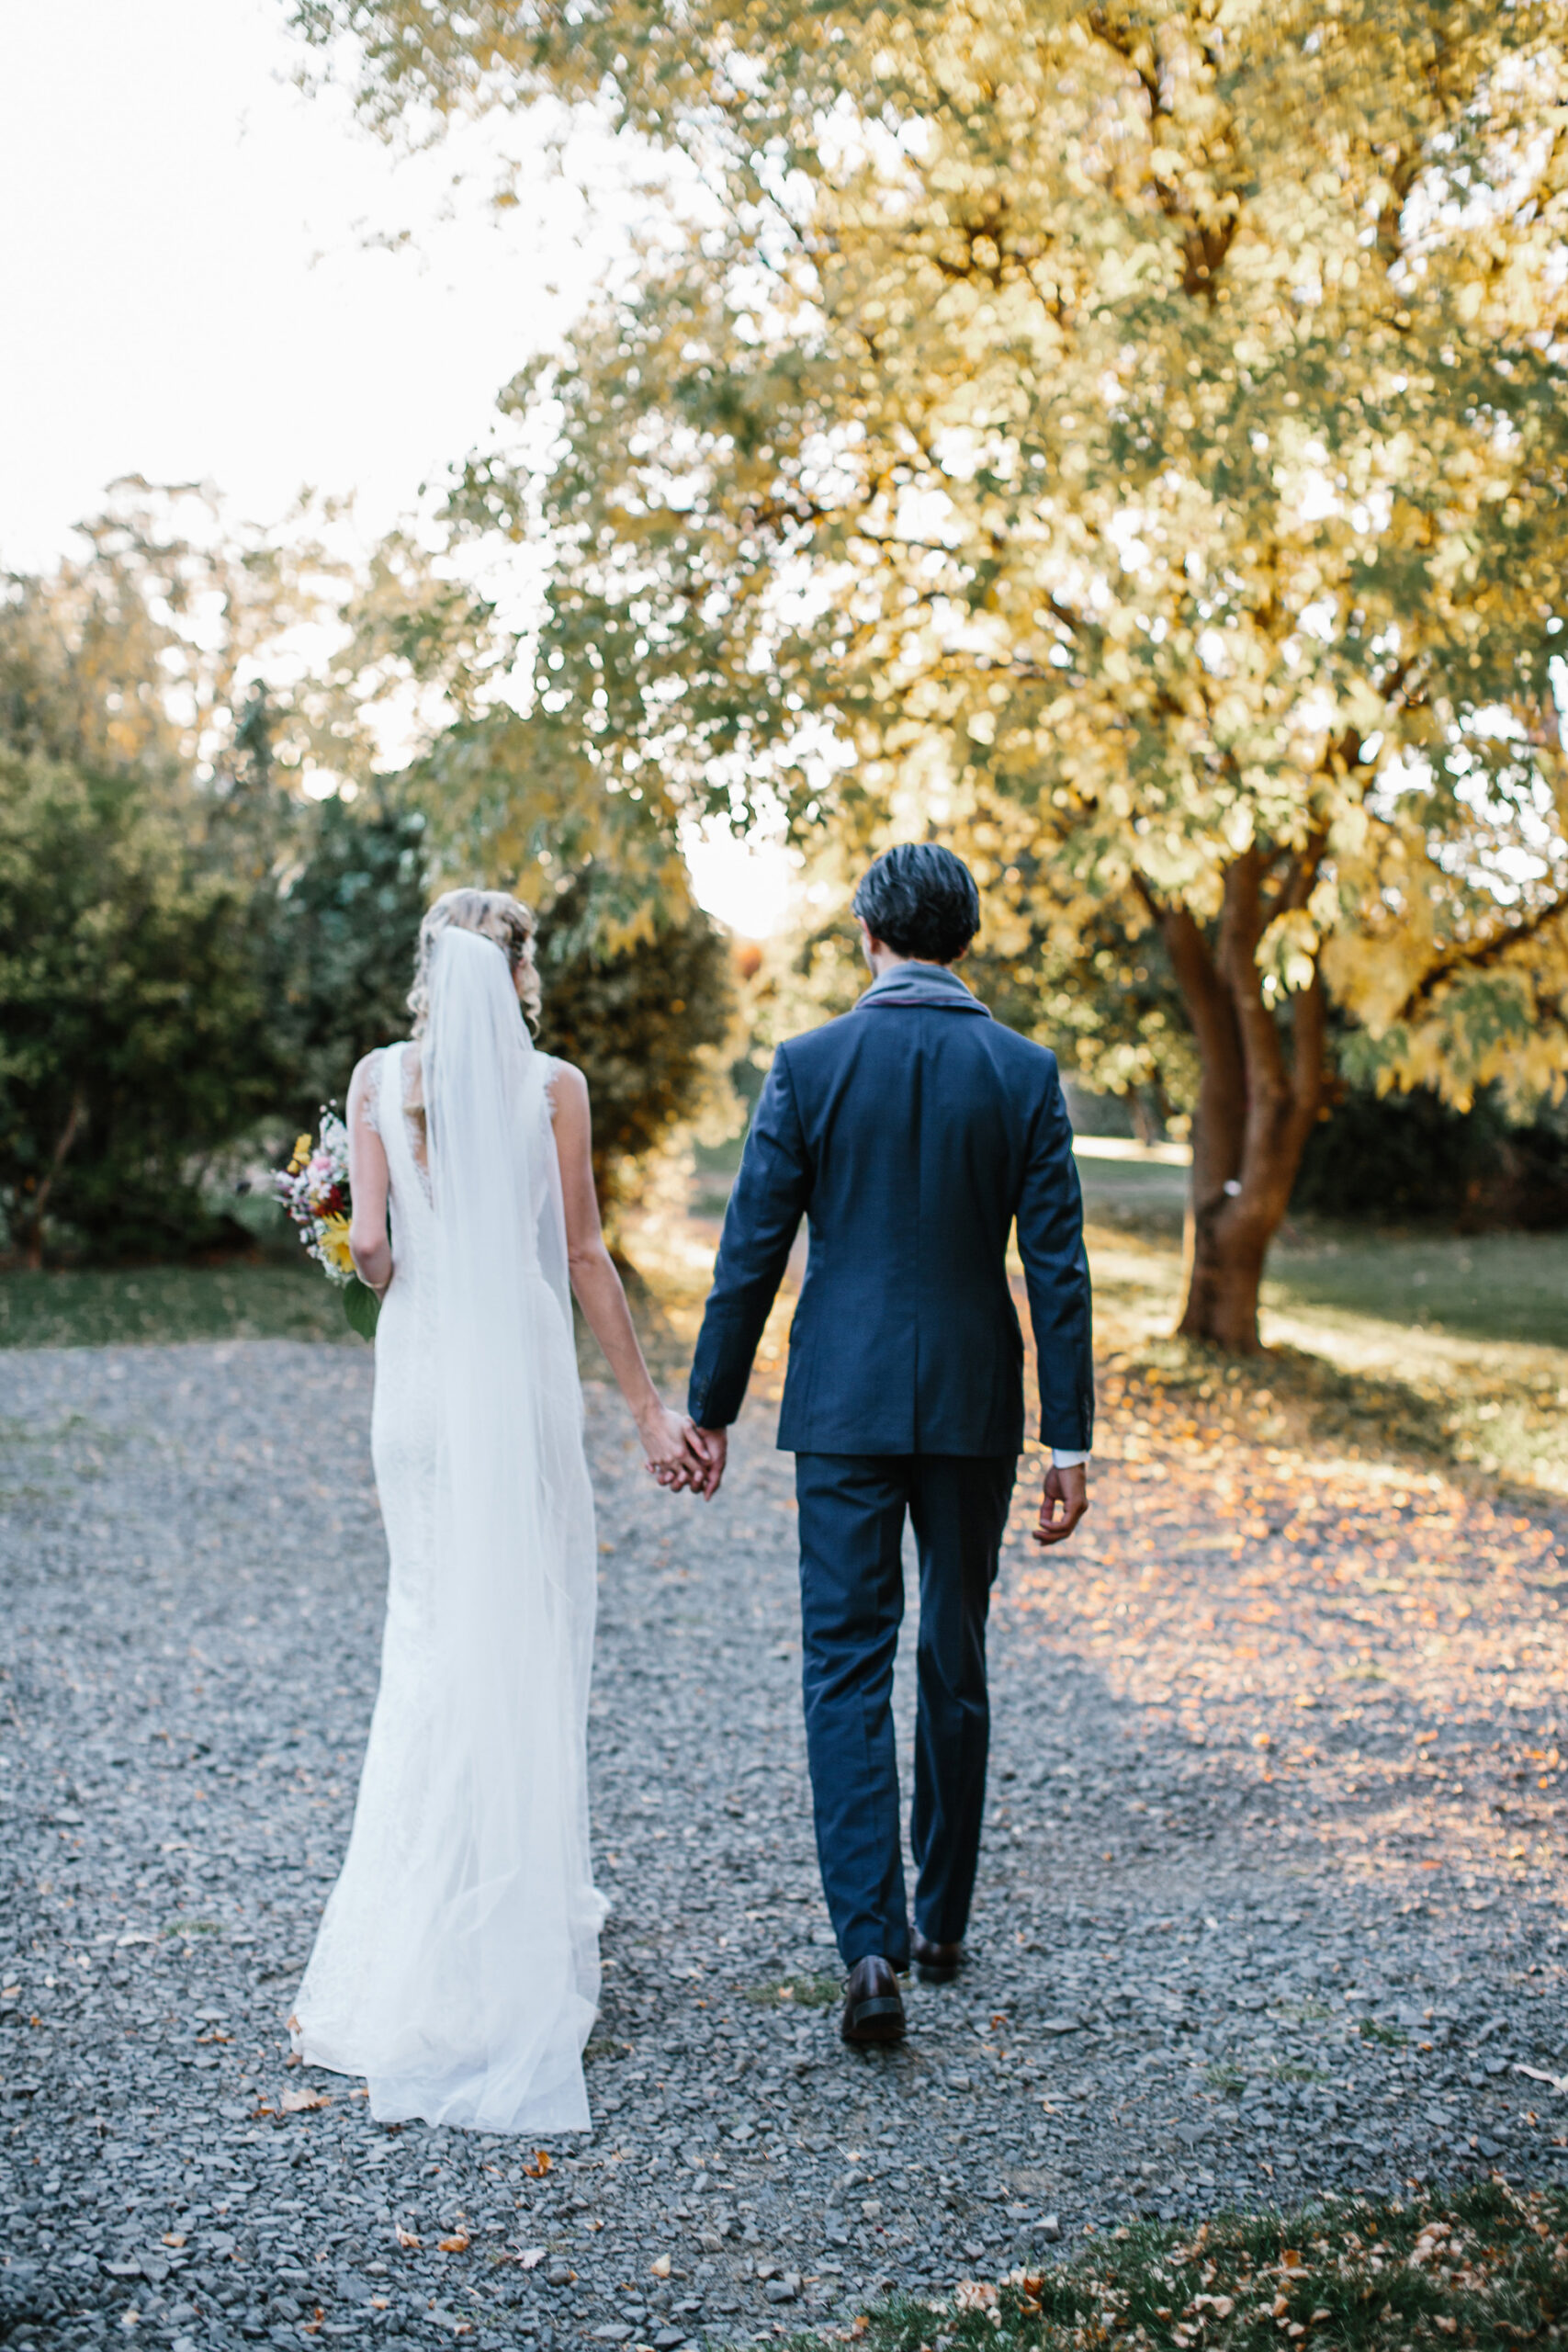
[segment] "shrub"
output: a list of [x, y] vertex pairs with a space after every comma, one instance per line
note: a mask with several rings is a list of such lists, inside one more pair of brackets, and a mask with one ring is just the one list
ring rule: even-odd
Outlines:
[[1310, 1136], [1292, 1194], [1292, 1211], [1374, 1223], [1431, 1220], [1474, 1229], [1503, 1225], [1535, 1229], [1568, 1225], [1568, 1137], [1562, 1114], [1543, 1107], [1530, 1125], [1511, 1125], [1494, 1090], [1483, 1093], [1468, 1114], [1450, 1108], [1427, 1089], [1380, 1097], [1371, 1089], [1348, 1087]]
[[541, 913], [537, 954], [545, 996], [538, 1043], [583, 1069], [592, 1102], [594, 1171], [602, 1200], [608, 1205], [629, 1192], [637, 1165], [682, 1120], [695, 1114], [714, 1080], [716, 1059], [728, 1035], [734, 1009], [734, 982], [728, 943], [709, 918], [694, 906], [683, 921], [662, 924], [651, 936], [610, 954], [594, 944], [592, 876], [575, 878]]
[[37, 1264], [48, 1242], [87, 1256], [183, 1254], [220, 1236], [200, 1202], [197, 1163], [265, 1110], [274, 1083], [265, 1048], [265, 1003], [254, 892], [209, 861], [177, 791], [135, 768], [107, 775], [0, 745], [0, 1197], [12, 1247]]
[[272, 926], [268, 995], [273, 1008], [273, 1049], [279, 1068], [274, 1107], [299, 1126], [310, 1124], [322, 1102], [344, 1099], [354, 1065], [370, 1048], [408, 1033], [407, 999], [428, 887], [423, 817], [386, 794], [369, 805], [328, 799], [315, 811], [304, 865], [278, 899]]

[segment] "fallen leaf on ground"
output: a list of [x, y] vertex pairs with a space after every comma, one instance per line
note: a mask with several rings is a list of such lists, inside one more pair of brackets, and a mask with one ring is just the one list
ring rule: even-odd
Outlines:
[[653, 2261], [650, 2267], [651, 2274], [661, 2279], [666, 2279], [670, 2277], [671, 2267], [671, 2257], [668, 2255], [661, 2255]]
[[417, 2250], [421, 2245], [421, 2240], [417, 2234], [400, 2225], [395, 2230], [396, 2240], [400, 2248], [407, 2250]]
[[527, 2177], [538, 2178], [549, 2173], [552, 2167], [551, 2158], [547, 2151], [537, 2150], [535, 2163], [523, 2165], [523, 2170]]
[[547, 2249], [543, 2247], [532, 2247], [520, 2251], [516, 2258], [521, 2267], [526, 2270], [532, 2270], [545, 2259]]
[[450, 2235], [440, 2238], [437, 2243], [440, 2251], [450, 2254], [461, 2254], [468, 2249], [470, 2240], [467, 2232], [461, 2229]]
[[1559, 2095], [1568, 2094], [1568, 2076], [1561, 2076], [1539, 2070], [1520, 2062], [1515, 2062], [1514, 2071], [1534, 2081], [1548, 2085]]
[[321, 2109], [332, 2102], [329, 2095], [307, 2087], [285, 2092], [281, 2097], [277, 2111], [283, 2116]]

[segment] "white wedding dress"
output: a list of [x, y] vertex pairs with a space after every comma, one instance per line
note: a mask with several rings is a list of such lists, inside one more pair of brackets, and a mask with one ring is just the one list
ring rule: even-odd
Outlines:
[[527, 1037], [502, 951], [474, 933], [452, 929], [436, 940], [423, 1064], [427, 1165], [405, 1104], [408, 1049], [387, 1046], [372, 1083], [371, 1106], [389, 1164], [393, 1272], [377, 1329], [371, 1447], [390, 1562], [381, 1674], [351, 1838], [295, 2007], [295, 2047], [308, 2063], [367, 2078], [374, 2115], [528, 2133], [588, 2127], [581, 2055], [599, 2001], [598, 1937], [606, 1907], [592, 1881], [587, 1801], [586, 1721], [595, 1600], [596, 1555], [549, 1094], [555, 1067]]

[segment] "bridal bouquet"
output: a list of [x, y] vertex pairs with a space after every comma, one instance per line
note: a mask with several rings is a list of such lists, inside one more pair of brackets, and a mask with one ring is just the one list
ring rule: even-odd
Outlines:
[[299, 1136], [287, 1169], [273, 1178], [276, 1193], [291, 1220], [299, 1229], [302, 1244], [343, 1294], [345, 1316], [352, 1329], [364, 1338], [374, 1336], [379, 1301], [355, 1271], [349, 1245], [351, 1212], [347, 1131], [341, 1118], [330, 1108], [322, 1107], [319, 1140], [308, 1133]]

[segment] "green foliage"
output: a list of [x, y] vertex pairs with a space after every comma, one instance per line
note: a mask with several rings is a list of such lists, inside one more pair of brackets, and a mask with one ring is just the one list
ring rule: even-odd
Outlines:
[[424, 894], [420, 818], [378, 797], [359, 810], [335, 797], [319, 804], [288, 792], [292, 712], [254, 683], [235, 710], [207, 704], [197, 741], [172, 721], [164, 689], [182, 641], [167, 619], [175, 559], [154, 565], [140, 541], [130, 552], [116, 542], [50, 581], [18, 581], [0, 610], [0, 1202], [10, 1248], [36, 1264], [46, 1251], [90, 1259], [173, 1257], [244, 1238], [204, 1204], [204, 1180], [214, 1156], [264, 1119], [306, 1124], [324, 1098], [343, 1092], [356, 1053], [399, 1028]]
[[277, 1067], [278, 1091], [271, 1107], [297, 1126], [311, 1125], [321, 1103], [345, 1097], [349, 1073], [370, 1048], [405, 1034], [418, 929], [428, 898], [426, 830], [423, 814], [378, 791], [350, 805], [334, 797], [297, 820], [307, 844], [303, 865], [277, 898], [269, 943], [270, 1052]]
[[361, 1339], [371, 1341], [374, 1338], [379, 1314], [379, 1301], [375, 1292], [355, 1277], [346, 1285], [342, 1294], [344, 1318], [350, 1329]]
[[571, 706], [565, 714], [547, 660], [527, 717], [503, 705], [479, 717], [460, 717], [442, 731], [407, 777], [409, 790], [426, 813], [434, 852], [444, 872], [510, 876], [529, 902], [548, 902], [553, 891], [592, 868], [593, 891], [577, 902], [577, 935], [609, 955], [635, 942], [649, 944], [661, 924], [684, 922], [690, 907], [689, 877], [677, 841], [678, 808], [663, 788], [656, 765], [607, 761], [599, 740], [604, 730], [599, 712]]
[[69, 1230], [89, 1253], [180, 1255], [216, 1238], [201, 1205], [192, 1166], [270, 1107], [265, 1001], [252, 890], [210, 864], [175, 791], [136, 769], [97, 773], [0, 745], [0, 1200], [14, 1245], [37, 1262], [50, 1225]]
[[544, 993], [538, 1043], [582, 1069], [592, 1105], [594, 1168], [602, 1200], [609, 1204], [633, 1182], [635, 1165], [660, 1142], [675, 1124], [694, 1114], [718, 1081], [734, 1010], [734, 989], [728, 944], [710, 920], [689, 902], [682, 921], [665, 921], [649, 936], [613, 951], [602, 946], [593, 911], [594, 878], [581, 876], [563, 890], [540, 913], [537, 956]]

